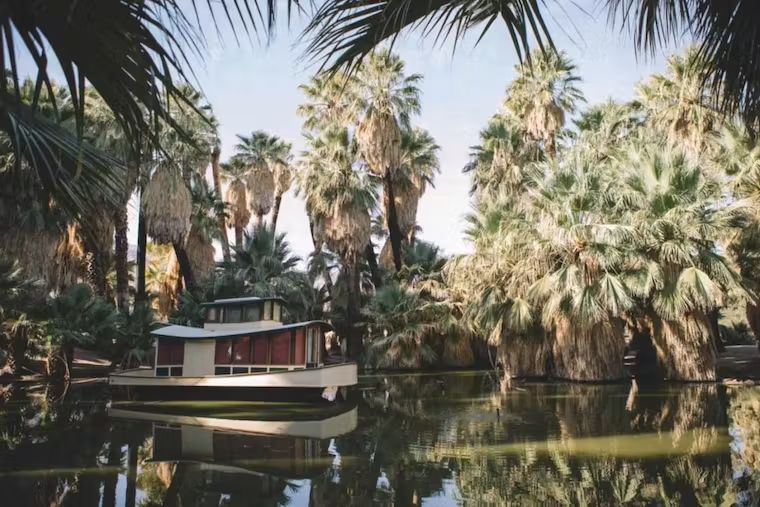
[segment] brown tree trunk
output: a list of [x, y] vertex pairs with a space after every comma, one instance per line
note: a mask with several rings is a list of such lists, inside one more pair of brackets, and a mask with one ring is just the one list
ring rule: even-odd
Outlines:
[[282, 199], [282, 194], [278, 193], [275, 197], [272, 213], [271, 220], [271, 229], [273, 233], [275, 233], [279, 215]]
[[[222, 192], [219, 163], [220, 157], [220, 149], [218, 146], [213, 149], [211, 163], [213, 180], [215, 192], [219, 199], [222, 199]], [[222, 249], [224, 262], [228, 264], [231, 260], [230, 248], [227, 235], [227, 230], [224, 213], [220, 213], [217, 217], [221, 234], [220, 238]]]
[[173, 243], [174, 251], [180, 266], [180, 270], [184, 283], [184, 287], [189, 290], [195, 289], [196, 285], [191, 263], [188, 255], [183, 245], [176, 243]]
[[374, 285], [377, 290], [382, 286], [382, 279], [380, 275], [376, 254], [372, 242], [370, 241], [365, 248], [365, 257], [369, 266], [372, 280]]
[[237, 227], [236, 225], [235, 230], [235, 238], [236, 248], [239, 249], [243, 248], [243, 228], [241, 227]]
[[[135, 303], [147, 300], [146, 285], [146, 272], [147, 250], [147, 229], [144, 215], [141, 204], [139, 207], [137, 239], [137, 271], [136, 292]], [[142, 188], [140, 194], [142, 199]]]
[[363, 352], [362, 333], [358, 326], [360, 320], [361, 302], [361, 294], [359, 264], [356, 260], [350, 260], [345, 267], [345, 272], [348, 289], [347, 311], [348, 339], [347, 356], [353, 360], [358, 360]]
[[745, 310], [748, 323], [759, 346], [760, 346], [760, 306], [759, 306], [753, 302], [749, 301], [745, 305]]
[[115, 236], [114, 259], [114, 264], [116, 275], [116, 297], [117, 309], [125, 315], [129, 313], [129, 281], [128, 258], [128, 241], [127, 237], [128, 229], [128, 222], [126, 206], [118, 208], [114, 214]]
[[552, 161], [556, 161], [557, 157], [557, 153], [556, 136], [551, 133], [545, 141], [545, 149], [548, 156]]
[[384, 180], [384, 201], [386, 222], [389, 234], [389, 240], [391, 244], [395, 269], [398, 271], [402, 268], [402, 235], [399, 227], [395, 202], [395, 197], [393, 191], [393, 185], [390, 171], [387, 171]]
[[[329, 299], [332, 301], [333, 296], [334, 292], [332, 279], [330, 275], [329, 271], [325, 265], [322, 275], [324, 279], [325, 287], [327, 291]], [[314, 227], [315, 229], [314, 223], [310, 215], [309, 218], [309, 222], [310, 232], [315, 251], [322, 253], [322, 244], [317, 241], [315, 232]]]

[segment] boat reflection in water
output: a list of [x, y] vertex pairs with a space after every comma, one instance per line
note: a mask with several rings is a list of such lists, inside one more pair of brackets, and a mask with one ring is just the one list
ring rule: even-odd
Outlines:
[[308, 479], [323, 475], [340, 459], [334, 451], [333, 438], [353, 431], [357, 425], [357, 406], [293, 405], [255, 403], [163, 404], [116, 404], [109, 408], [109, 414], [115, 421], [152, 423], [152, 444], [146, 447], [138, 487], [144, 490], [148, 497], [165, 505], [218, 505], [220, 501], [227, 505], [248, 504], [255, 499], [255, 505], [284, 505], [302, 494], [309, 495]]

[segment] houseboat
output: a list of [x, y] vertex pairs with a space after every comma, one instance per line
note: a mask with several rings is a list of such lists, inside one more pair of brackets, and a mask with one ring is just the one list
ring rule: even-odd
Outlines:
[[204, 328], [170, 325], [152, 332], [155, 338], [154, 365], [110, 374], [109, 383], [113, 386], [123, 386], [140, 396], [163, 399], [286, 399], [320, 396], [331, 401], [339, 394], [339, 389], [357, 384], [357, 368], [355, 363], [345, 361], [340, 354], [326, 348], [325, 333], [333, 330], [328, 322], [314, 321], [283, 324], [283, 299], [250, 297], [246, 298], [220, 299], [204, 304], [206, 315]]

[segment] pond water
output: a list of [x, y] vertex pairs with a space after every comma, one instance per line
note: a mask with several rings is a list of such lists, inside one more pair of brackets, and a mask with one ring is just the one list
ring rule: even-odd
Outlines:
[[716, 385], [670, 385], [649, 389], [620, 385], [520, 384], [504, 396], [490, 374], [469, 372], [445, 374], [363, 376], [353, 404], [315, 405], [292, 403], [130, 403], [110, 401], [105, 386], [71, 388], [65, 396], [45, 388], [11, 391], [0, 406], [0, 505], [27, 506], [260, 506], [431, 505], [757, 505], [760, 500], [760, 388], [727, 388]]

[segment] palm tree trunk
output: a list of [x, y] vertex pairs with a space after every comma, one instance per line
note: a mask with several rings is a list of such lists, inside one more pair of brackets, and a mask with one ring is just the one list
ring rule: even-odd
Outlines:
[[[137, 287], [135, 301], [137, 302], [147, 300], [146, 285], [146, 271], [147, 249], [147, 229], [144, 214], [142, 209], [142, 205], [139, 206], [137, 241], [137, 279], [136, 283]], [[140, 194], [142, 199], [142, 187]]]
[[746, 304], [745, 308], [747, 320], [750, 327], [757, 342], [760, 348], [760, 306], [753, 302], [749, 301]]
[[125, 315], [129, 313], [129, 282], [128, 259], [128, 241], [127, 237], [128, 229], [128, 222], [126, 206], [121, 206], [114, 212], [115, 237], [114, 260], [114, 264], [116, 275], [116, 297], [117, 309]]
[[[326, 288], [330, 301], [332, 301], [334, 292], [333, 287], [333, 282], [328, 269], [325, 265], [322, 275], [324, 279], [325, 288]], [[314, 223], [310, 215], [309, 218], [309, 222], [310, 232], [315, 252], [322, 252], [322, 244], [317, 241], [315, 233], [315, 228]]]
[[275, 233], [279, 215], [282, 199], [282, 193], [277, 193], [274, 201], [271, 218], [271, 229], [273, 233]]
[[[211, 165], [215, 192], [219, 199], [222, 199], [222, 192], [219, 163], [220, 157], [220, 149], [218, 146], [213, 149]], [[224, 213], [220, 213], [217, 218], [218, 220], [221, 236], [220, 235], [224, 262], [228, 264], [231, 260], [230, 248], [227, 235], [227, 230]]]
[[236, 225], [235, 230], [235, 238], [236, 248], [239, 249], [243, 248], [243, 228]]
[[87, 232], [84, 235], [84, 246], [88, 256], [88, 267], [87, 267], [89, 282], [97, 295], [108, 300], [108, 283], [107, 279], [108, 269], [108, 255], [100, 250], [97, 246], [97, 242], [92, 239], [89, 235], [91, 233]]
[[372, 242], [370, 241], [365, 248], [365, 257], [369, 266], [372, 280], [374, 285], [376, 289], [382, 287], [382, 279], [380, 275], [378, 266], [377, 257]]
[[385, 214], [393, 255], [395, 269], [398, 271], [402, 269], [402, 254], [401, 249], [402, 237], [398, 222], [394, 196], [392, 178], [389, 170], [384, 177], [384, 194]]
[[348, 346], [347, 354], [349, 358], [355, 361], [359, 359], [363, 351], [362, 334], [358, 326], [360, 318], [361, 304], [360, 272], [359, 267], [359, 263], [354, 259], [345, 264], [345, 271], [348, 288], [347, 315], [348, 333]]
[[195, 280], [190, 259], [183, 245], [176, 242], [173, 243], [174, 251], [180, 266], [180, 270], [184, 283], [185, 289], [192, 290], [196, 288]]
[[545, 149], [547, 154], [552, 161], [556, 161], [557, 157], [557, 152], [556, 137], [554, 134], [550, 134], [545, 141]]

